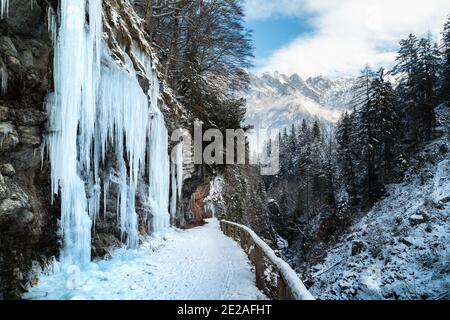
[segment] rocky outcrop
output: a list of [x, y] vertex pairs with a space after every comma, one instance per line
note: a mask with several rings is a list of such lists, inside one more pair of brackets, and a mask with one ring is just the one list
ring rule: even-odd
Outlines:
[[193, 193], [191, 203], [191, 207], [192, 215], [195, 220], [196, 223], [199, 224], [206, 218], [210, 218], [210, 216], [206, 216], [206, 211], [204, 206], [204, 202], [205, 198], [209, 195], [210, 187], [209, 182], [208, 184], [204, 184], [197, 187], [196, 191]]
[[45, 129], [46, 115], [43, 109], [46, 94], [51, 88], [51, 44], [45, 21], [45, 8], [39, 0], [31, 9], [29, 0], [11, 0], [9, 18], [0, 21], [0, 63], [7, 72], [7, 88], [0, 97], [0, 232], [1, 236], [0, 247], [0, 298], [12, 298], [17, 297], [26, 280], [26, 275], [32, 260], [42, 261], [41, 256], [50, 257], [57, 254], [57, 206], [51, 206], [50, 201], [48, 164], [41, 162], [41, 150]]

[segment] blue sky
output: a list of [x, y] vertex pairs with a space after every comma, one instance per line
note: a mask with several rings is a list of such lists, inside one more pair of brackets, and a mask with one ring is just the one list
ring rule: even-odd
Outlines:
[[312, 29], [309, 25], [308, 22], [301, 18], [278, 15], [263, 21], [257, 20], [247, 21], [245, 26], [253, 31], [253, 42], [255, 49], [255, 58], [254, 62], [256, 71], [259, 68], [263, 67], [268, 57], [274, 54], [276, 51], [294, 41], [298, 36], [306, 34], [312, 31]]
[[278, 71], [287, 74], [297, 73], [304, 78], [321, 75], [333, 78], [345, 76], [356, 76], [366, 63], [375, 69], [383, 66], [389, 68], [395, 61], [399, 41], [410, 33], [425, 37], [429, 32], [437, 39], [450, 12], [450, 0], [293, 0], [246, 0], [247, 27], [254, 30], [254, 41], [256, 58], [254, 72], [258, 73]]

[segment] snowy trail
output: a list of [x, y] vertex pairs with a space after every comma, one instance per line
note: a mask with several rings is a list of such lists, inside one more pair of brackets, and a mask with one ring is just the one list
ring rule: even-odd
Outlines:
[[[247, 256], [234, 241], [222, 234], [217, 219], [210, 219], [205, 226], [187, 230], [171, 230], [164, 241], [162, 239], [151, 241], [152, 245], [147, 243], [137, 250], [116, 250], [111, 260], [92, 263], [90, 267], [79, 275], [75, 272], [71, 275], [59, 273], [55, 275], [42, 277], [38, 286], [32, 288], [25, 298], [32, 299], [90, 299], [165, 300], [205, 300], [209, 299], [226, 300], [244, 299], [242, 300], [267, 299], [256, 287], [254, 274]], [[70, 289], [75, 278], [75, 283], [81, 284], [75, 289]]]

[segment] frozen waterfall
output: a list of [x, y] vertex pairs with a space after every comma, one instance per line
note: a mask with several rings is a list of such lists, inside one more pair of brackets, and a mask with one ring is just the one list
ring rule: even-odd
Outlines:
[[[142, 54], [138, 54], [146, 68], [146, 75], [151, 83], [150, 92], [144, 93], [137, 79], [131, 59], [125, 54], [125, 66], [113, 60], [107, 46], [102, 44], [102, 0], [62, 0], [60, 6], [60, 25], [55, 40], [54, 73], [55, 92], [48, 97], [47, 105], [49, 116], [49, 135], [47, 141], [51, 170], [53, 194], [59, 195], [61, 206], [61, 232], [63, 239], [61, 261], [65, 266], [76, 265], [84, 266], [90, 262], [91, 242], [91, 229], [100, 212], [102, 193], [105, 208], [112, 183], [117, 185], [117, 217], [123, 240], [132, 248], [138, 247], [138, 218], [135, 207], [136, 191], [139, 178], [144, 177], [147, 161], [149, 173], [150, 199], [152, 214], [152, 231], [160, 233], [169, 226], [168, 204], [170, 179], [168, 149], [168, 135], [163, 115], [158, 107], [159, 83], [150, 58]], [[108, 161], [114, 162], [113, 168]]]
[[172, 218], [176, 214], [177, 206], [177, 201], [181, 198], [182, 194], [183, 180], [183, 145], [181, 141], [174, 147], [172, 151], [171, 168], [171, 196], [170, 211]]

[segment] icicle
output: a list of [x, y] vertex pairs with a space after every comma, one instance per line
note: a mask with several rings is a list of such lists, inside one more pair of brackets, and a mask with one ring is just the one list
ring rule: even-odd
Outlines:
[[8, 72], [5, 66], [1, 65], [3, 66], [0, 66], [0, 93], [3, 97], [4, 96], [7, 94], [8, 84]]
[[51, 165], [52, 187], [53, 194], [60, 193], [61, 209], [61, 231], [63, 238], [63, 247], [61, 253], [61, 260], [66, 267], [75, 264], [82, 266], [90, 262], [91, 242], [91, 220], [88, 214], [88, 205], [85, 190], [85, 183], [80, 177], [78, 161], [78, 142], [77, 138], [80, 115], [86, 112], [82, 108], [82, 96], [84, 81], [83, 72], [90, 61], [86, 61], [84, 46], [86, 42], [85, 17], [85, 2], [81, 0], [75, 1], [61, 1], [61, 24], [55, 49], [54, 68], [55, 95], [53, 99], [49, 99], [48, 107], [50, 117], [49, 122], [51, 133], [48, 140], [48, 148]]
[[177, 186], [178, 196], [180, 199], [182, 195], [183, 179], [183, 146], [184, 145], [180, 144], [177, 150], [176, 166], [177, 168]]
[[177, 199], [181, 199], [183, 182], [183, 146], [181, 142], [174, 147], [174, 149], [172, 153], [174, 158], [172, 159], [171, 166], [171, 193], [170, 213], [172, 217], [176, 214], [177, 204]]
[[149, 134], [149, 148], [148, 153], [150, 157], [149, 162], [149, 170], [150, 200], [152, 212], [152, 231], [155, 233], [162, 233], [170, 225], [169, 206], [169, 196], [170, 174], [168, 150], [168, 134], [163, 116], [157, 105], [157, 99], [159, 91], [159, 84], [155, 73], [152, 78], [152, 84], [151, 88], [152, 92], [151, 112], [152, 112]]
[[152, 213], [151, 220], [151, 224], [149, 224], [150, 232], [159, 233], [163, 233], [170, 225], [169, 203], [170, 185], [170, 161], [168, 153], [168, 132], [165, 123], [164, 117], [158, 106], [158, 100], [160, 88], [159, 81], [150, 58], [142, 53], [134, 46], [132, 52], [141, 62], [150, 81], [150, 88], [148, 94], [151, 98], [150, 105], [150, 124], [148, 132], [148, 151], [149, 192], [150, 190], [149, 201]]
[[48, 32], [51, 37], [53, 45], [57, 44], [56, 43], [57, 35], [57, 20], [56, 15], [52, 7], [50, 6], [48, 6], [47, 11], [47, 18], [48, 28]]
[[9, 0], [0, 0], [0, 18], [3, 19], [5, 18], [3, 17], [8, 17], [9, 13]]
[[[145, 170], [146, 143], [147, 139], [146, 133], [149, 125], [148, 99], [142, 90], [134, 73], [129, 73], [122, 68], [107, 55], [107, 67], [103, 68], [99, 91], [100, 98], [97, 105], [97, 142], [95, 148], [97, 154], [93, 157], [99, 160], [93, 163], [99, 163], [106, 160], [106, 151], [108, 142], [113, 145], [118, 165], [118, 178], [120, 198], [118, 206], [118, 224], [121, 229], [123, 239], [126, 235], [128, 247], [136, 247], [138, 243], [137, 215], [135, 209], [135, 192], [139, 178]], [[130, 58], [126, 60], [129, 70], [133, 70]], [[105, 193], [109, 187], [107, 183], [107, 188], [103, 187]], [[125, 164], [126, 159], [129, 169]]]
[[177, 189], [176, 168], [176, 164], [173, 160], [171, 163], [171, 190], [170, 209], [170, 213], [173, 219], [174, 215], [175, 216], [177, 208]]

